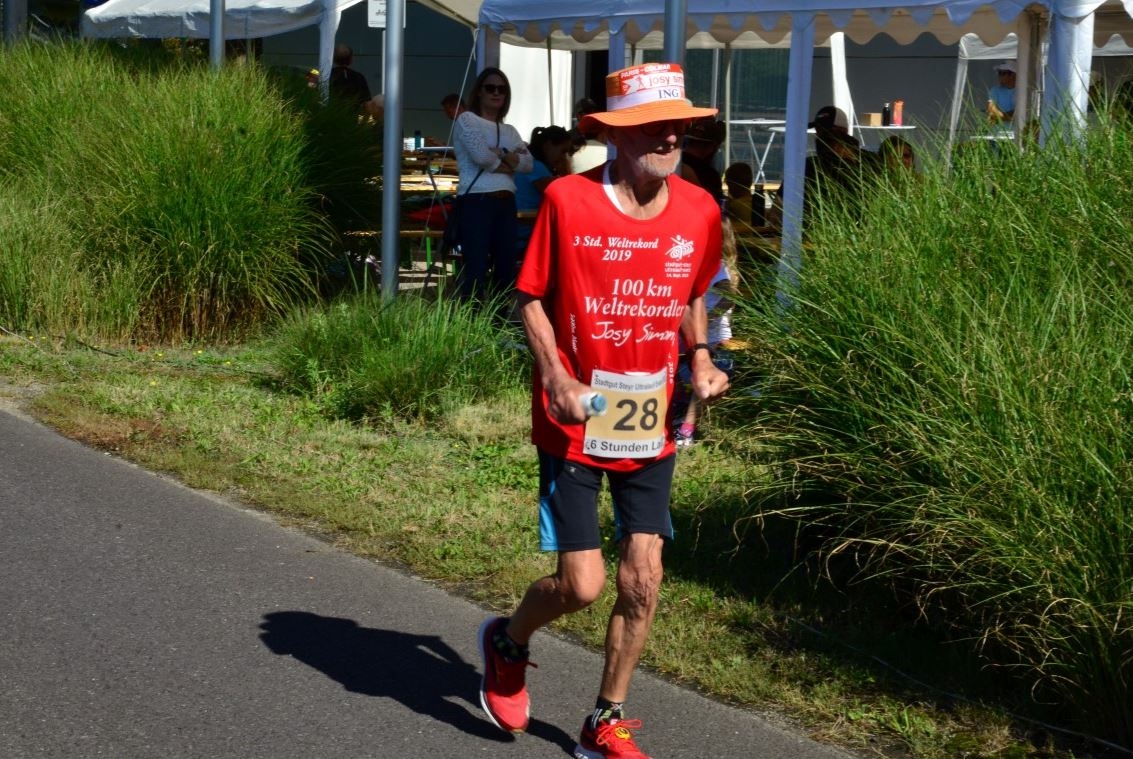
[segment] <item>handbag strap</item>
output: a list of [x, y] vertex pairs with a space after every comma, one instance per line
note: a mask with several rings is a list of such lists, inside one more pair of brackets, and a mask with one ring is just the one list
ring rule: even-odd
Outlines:
[[470, 184], [466, 190], [458, 195], [458, 198], [469, 194], [472, 188], [483, 173], [485, 169], [481, 168]]
[[[464, 192], [459, 193], [458, 197], [464, 196], [470, 193], [472, 188], [483, 173], [485, 169], [481, 168], [467, 188]], [[497, 147], [499, 147], [500, 141], [500, 125], [498, 121], [496, 122], [497, 140]]]

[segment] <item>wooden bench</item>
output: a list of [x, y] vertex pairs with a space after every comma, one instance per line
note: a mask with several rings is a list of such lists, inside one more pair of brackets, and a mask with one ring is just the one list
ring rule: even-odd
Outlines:
[[[449, 259], [440, 242], [443, 237], [443, 229], [426, 229], [419, 226], [399, 229], [399, 238], [403, 241], [419, 241], [417, 251], [424, 250], [425, 280], [426, 287], [431, 281], [436, 267], [441, 267], [438, 275], [439, 284], [452, 273], [453, 262]], [[344, 233], [344, 238], [349, 241], [354, 240], [372, 250], [375, 259], [381, 260], [382, 230], [352, 230]], [[408, 252], [408, 266], [404, 266], [399, 260], [399, 267], [412, 269], [414, 252], [412, 248]], [[402, 259], [406, 258], [403, 245]]]

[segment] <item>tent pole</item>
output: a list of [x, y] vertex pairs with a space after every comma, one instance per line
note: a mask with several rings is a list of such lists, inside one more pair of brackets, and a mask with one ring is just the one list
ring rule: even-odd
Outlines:
[[725, 169], [732, 164], [732, 131], [731, 127], [732, 117], [732, 84], [733, 62], [733, 52], [730, 43], [726, 43], [724, 50], [724, 118], [727, 128], [725, 132]]
[[[607, 67], [609, 72], [614, 72], [626, 67], [626, 38], [624, 26], [615, 31], [609, 30], [608, 58]], [[612, 160], [615, 156], [615, 150], [612, 144], [607, 143], [607, 160]]]
[[400, 180], [402, 141], [402, 91], [403, 77], [404, 3], [396, 0], [387, 4], [386, 43], [387, 48], [384, 62], [385, 106], [384, 110], [381, 248], [381, 288], [383, 300], [390, 301], [396, 296], [398, 289], [398, 270], [400, 258]]
[[226, 9], [224, 0], [210, 0], [210, 63], [212, 69], [219, 70], [223, 65], [225, 54], [225, 37], [224, 26]]
[[548, 124], [555, 124], [554, 109], [554, 77], [551, 39], [549, 35], [546, 41], [547, 75], [548, 82], [547, 87], [548, 97], [549, 119]]
[[665, 62], [676, 63], [683, 67], [685, 59], [684, 55], [687, 8], [687, 0], [665, 0], [664, 33], [663, 49]]
[[26, 35], [28, 10], [27, 5], [27, 0], [3, 0], [4, 36], [5, 43], [10, 46]]
[[1034, 64], [1032, 57], [1030, 13], [1025, 11], [1020, 18], [1021, 22], [1017, 24], [1016, 39], [1016, 108], [1013, 119], [1013, 127], [1016, 143], [1020, 144], [1028, 122], [1033, 115], [1030, 108], [1031, 103], [1029, 95], [1032, 89], [1033, 78], [1032, 73], [1039, 69]]
[[321, 100], [325, 103], [329, 100], [329, 79], [333, 63], [333, 52], [340, 14], [337, 4], [337, 0], [324, 0], [323, 15], [319, 25], [319, 36], [320, 40], [319, 55], [319, 87]]
[[713, 48], [712, 53], [711, 86], [711, 99], [710, 106], [718, 108], [719, 100], [718, 94], [719, 90], [720, 69], [721, 63], [721, 52], [719, 48]]
[[966, 91], [968, 64], [968, 59], [958, 54], [957, 59], [957, 67], [955, 75], [952, 101], [949, 113], [949, 128], [945, 160], [950, 165], [955, 144], [960, 115], [963, 103], [963, 96]]
[[797, 288], [802, 264], [803, 203], [809, 100], [813, 71], [815, 31], [815, 14], [811, 12], [796, 12], [792, 14], [791, 43], [789, 58], [786, 127], [784, 138], [784, 168], [782, 188], [783, 210], [781, 252], [777, 270], [778, 278], [777, 299], [781, 307], [789, 307], [793, 300], [793, 293]]
[[1094, 19], [1092, 12], [1076, 18], [1063, 14], [1057, 6], [1051, 14], [1049, 59], [1047, 70], [1051, 86], [1046, 87], [1044, 106], [1042, 110], [1042, 128], [1041, 137], [1043, 144], [1056, 135], [1068, 140], [1078, 140], [1084, 131], [1088, 99], [1088, 81], [1092, 58]]

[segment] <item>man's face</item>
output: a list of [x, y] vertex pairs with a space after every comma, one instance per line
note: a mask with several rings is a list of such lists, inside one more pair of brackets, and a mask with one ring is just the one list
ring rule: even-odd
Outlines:
[[675, 172], [680, 162], [682, 138], [689, 125], [689, 120], [665, 120], [629, 127], [624, 127], [611, 130], [612, 138], [617, 148], [619, 156], [623, 156], [635, 165], [638, 175], [647, 178], [664, 178]]
[[1016, 76], [1015, 72], [1002, 70], [998, 72], [999, 84], [1007, 88], [1013, 89], [1016, 84]]

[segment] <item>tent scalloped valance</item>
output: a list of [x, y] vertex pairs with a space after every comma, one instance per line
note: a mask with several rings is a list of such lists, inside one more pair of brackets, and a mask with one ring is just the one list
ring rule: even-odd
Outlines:
[[[521, 0], [485, 0], [480, 12], [480, 23], [496, 31], [504, 41], [515, 44], [545, 44], [549, 38], [554, 48], [599, 49], [611, 33], [625, 32], [626, 42], [639, 47], [661, 47], [652, 38], [659, 37], [664, 24], [663, 5], [657, 2], [642, 4], [618, 3], [613, 7], [595, 0], [582, 0], [572, 5], [576, 13], [563, 17], [560, 7], [553, 17], [547, 3], [534, 3]], [[1022, 8], [1033, 4], [1012, 0], [989, 3], [956, 2], [949, 5], [891, 9], [840, 9], [814, 13], [816, 42], [822, 43], [839, 30], [854, 42], [865, 43], [882, 33], [905, 45], [924, 34], [931, 34], [945, 44], [957, 43], [965, 32], [975, 32], [987, 43], [999, 42], [1011, 31]], [[792, 21], [791, 12], [780, 10], [756, 13], [716, 13], [709, 3], [690, 0], [686, 24], [691, 48], [730, 45], [737, 47], [761, 47], [781, 42], [789, 36]]]

